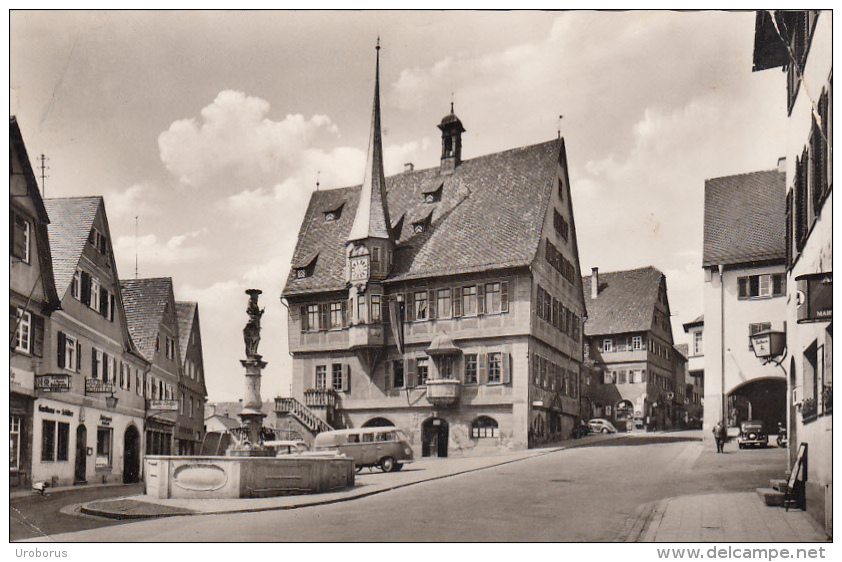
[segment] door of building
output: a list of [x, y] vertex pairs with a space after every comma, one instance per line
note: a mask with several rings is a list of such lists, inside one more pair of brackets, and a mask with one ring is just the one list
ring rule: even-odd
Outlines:
[[74, 484], [86, 484], [87, 444], [87, 432], [84, 424], [80, 424], [77, 428], [76, 435], [76, 445], [74, 479]]
[[427, 457], [447, 457], [448, 447], [449, 428], [446, 420], [439, 418], [430, 418], [423, 423], [422, 430], [422, 456]]
[[129, 425], [126, 430], [124, 438], [124, 456], [123, 479], [124, 483], [135, 483], [139, 481], [140, 471], [140, 435], [138, 430], [133, 425]]

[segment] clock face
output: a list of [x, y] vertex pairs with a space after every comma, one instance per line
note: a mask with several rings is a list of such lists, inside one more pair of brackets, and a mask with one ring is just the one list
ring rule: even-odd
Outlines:
[[351, 274], [351, 279], [364, 279], [368, 277], [368, 261], [367, 257], [362, 257], [358, 258], [354, 258], [350, 264]]

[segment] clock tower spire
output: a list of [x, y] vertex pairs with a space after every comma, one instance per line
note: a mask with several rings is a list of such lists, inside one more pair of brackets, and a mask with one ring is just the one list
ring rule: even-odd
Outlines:
[[376, 49], [376, 63], [373, 108], [365, 171], [353, 224], [346, 242], [346, 279], [349, 285], [349, 300], [357, 306], [352, 306], [351, 324], [366, 324], [381, 318], [381, 309], [373, 311], [373, 307], [380, 307], [383, 291], [380, 283], [388, 276], [392, 267], [395, 242], [392, 232], [387, 198], [386, 183], [384, 174], [380, 108], [379, 69], [380, 42], [378, 37]]

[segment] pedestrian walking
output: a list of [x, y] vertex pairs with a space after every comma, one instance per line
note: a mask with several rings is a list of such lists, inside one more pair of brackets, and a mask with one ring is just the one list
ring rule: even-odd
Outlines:
[[721, 421], [714, 426], [713, 431], [717, 449], [717, 453], [724, 453], [724, 444], [727, 438], [727, 431], [723, 422]]

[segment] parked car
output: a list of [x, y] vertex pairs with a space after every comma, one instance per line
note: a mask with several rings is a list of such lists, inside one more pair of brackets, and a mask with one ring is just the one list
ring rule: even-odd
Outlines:
[[617, 431], [616, 427], [609, 421], [605, 419], [599, 418], [594, 418], [589, 421], [588, 425], [592, 433], [616, 433]]
[[740, 449], [750, 446], [755, 446], [766, 447], [768, 444], [768, 435], [764, 427], [764, 422], [757, 420], [743, 421], [740, 425], [740, 432], [738, 438], [738, 445]]
[[277, 456], [306, 453], [310, 451], [309, 447], [304, 441], [294, 440], [276, 440], [272, 441], [265, 441], [263, 446], [274, 449], [276, 457]]
[[364, 467], [379, 466], [383, 472], [396, 472], [402, 469], [404, 464], [414, 462], [413, 452], [408, 439], [404, 432], [394, 427], [373, 427], [367, 428], [336, 430], [320, 433], [316, 436], [313, 445], [316, 453], [323, 451], [336, 451], [354, 459], [357, 472]]

